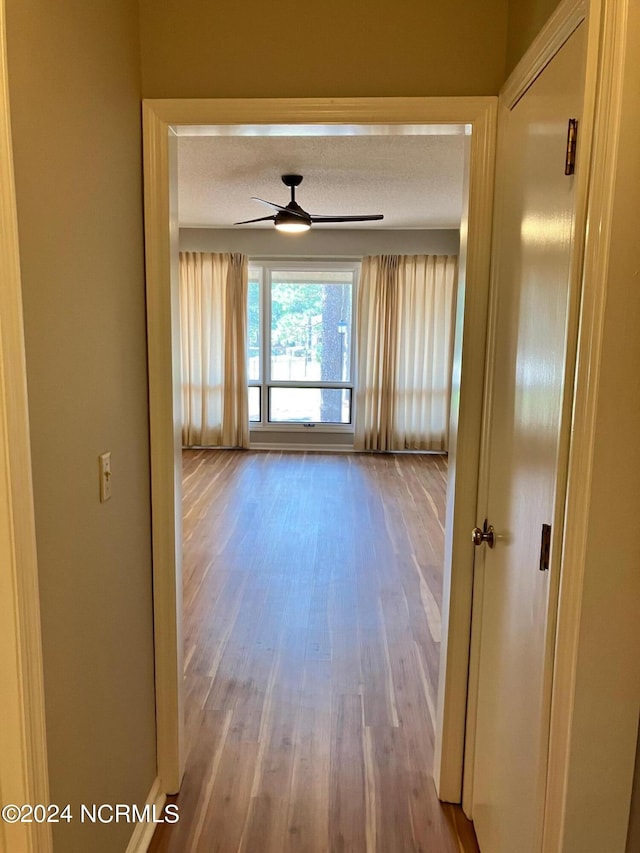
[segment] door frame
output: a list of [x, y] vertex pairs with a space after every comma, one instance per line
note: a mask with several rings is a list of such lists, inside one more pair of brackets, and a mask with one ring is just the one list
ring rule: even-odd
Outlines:
[[[587, 78], [592, 113], [583, 254], [584, 258], [569, 459], [551, 714], [547, 794], [542, 851], [573, 850], [622, 853], [626, 850], [640, 711], [640, 668], [635, 650], [640, 649], [640, 622], [637, 617], [640, 583], [638, 568], [637, 519], [640, 515], [640, 455], [637, 438], [640, 433], [640, 408], [637, 395], [638, 327], [640, 320], [640, 288], [630, 286], [640, 266], [640, 248], [636, 239], [637, 217], [640, 206], [640, 177], [635, 149], [640, 128], [640, 104], [636, 95], [640, 85], [640, 7], [632, 0], [590, 0]], [[622, 143], [632, 170], [623, 170]], [[611, 434], [612, 418], [623, 425]], [[602, 464], [607, 468], [603, 487]]]
[[184, 770], [181, 572], [181, 418], [177, 284], [177, 126], [302, 124], [343, 125], [372, 124], [464, 124], [472, 127], [465, 187], [468, 203], [462, 223], [458, 301], [464, 312], [459, 315], [455, 345], [442, 616], [442, 640], [434, 776], [439, 798], [451, 802], [461, 802], [474, 557], [468, 545], [468, 533], [475, 523], [489, 277], [495, 143], [496, 97], [414, 98], [144, 100], [143, 113], [145, 213], [153, 549], [154, 621], [158, 772], [165, 794], [178, 791]]
[[[0, 796], [3, 804], [49, 803], [49, 793], [40, 618], [25, 355], [19, 252], [7, 75], [5, 15], [5, 2], [0, 0], [0, 282], [0, 517], [0, 704], [3, 710], [3, 723], [0, 729]], [[0, 851], [40, 851], [47, 853], [52, 850], [51, 826], [46, 823], [14, 823], [0, 822]]]
[[[602, 643], [613, 657], [622, 660], [627, 649], [640, 647], [640, 626], [635, 615], [620, 606], [625, 597], [637, 602], [640, 592], [637, 576], [637, 549], [631, 537], [615, 523], [616, 501], [607, 504], [593, 490], [597, 434], [602, 416], [598, 398], [607, 387], [600, 382], [606, 371], [615, 371], [620, 385], [634, 382], [633, 361], [603, 347], [603, 336], [608, 318], [607, 290], [616, 203], [630, 217], [637, 214], [640, 191], [615, 194], [625, 84], [632, 77], [631, 63], [626, 64], [625, 46], [632, 33], [629, 0], [563, 0], [506, 82], [499, 95], [499, 113], [512, 107], [582, 20], [588, 28], [584, 110], [579, 135], [574, 261], [572, 265], [572, 302], [569, 329], [568, 376], [573, 378], [563, 411], [565, 433], [560, 462], [562, 477], [558, 485], [563, 501], [564, 530], [558, 529], [553, 543], [556, 559], [555, 647], [548, 665], [551, 710], [541, 853], [575, 850], [594, 853], [605, 848], [612, 853], [625, 852], [637, 738], [640, 680], [622, 666], [614, 667], [606, 656], [593, 657], [593, 642], [584, 626], [591, 623], [608, 632]], [[482, 596], [485, 549], [476, 558], [463, 808], [473, 818], [473, 769], [479, 657], [479, 609]], [[610, 579], [588, 552], [590, 539], [601, 551], [606, 549], [606, 536], [592, 534], [595, 516], [608, 517], [610, 530], [619, 530], [617, 588], [612, 595]], [[489, 413], [495, 333], [496, 270], [494, 265], [491, 285], [484, 412]], [[477, 524], [484, 518], [488, 492], [488, 429], [485, 421], [480, 468]], [[640, 514], [640, 501], [631, 478], [621, 480], [618, 495]], [[621, 703], [614, 716], [601, 707], [599, 719], [592, 713], [596, 697], [618, 696]], [[640, 428], [640, 418], [631, 401], [621, 401], [620, 416], [628, 416], [630, 428]], [[640, 263], [638, 248], [628, 247], [629, 258]], [[506, 156], [498, 128], [497, 157]], [[606, 780], [606, 795], [593, 782], [594, 778]], [[496, 203], [494, 232], [498, 232], [500, 209]], [[640, 301], [635, 294], [629, 298], [629, 311]], [[640, 125], [638, 107], [629, 120]], [[494, 236], [493, 257], [500, 250]], [[638, 11], [634, 11], [636, 28], [640, 24]]]
[[[503, 121], [568, 39], [585, 20], [587, 9], [585, 0], [567, 0], [560, 5], [512, 72], [499, 93], [497, 127], [497, 164], [512, 154], [502, 133]], [[484, 390], [482, 438], [479, 473], [478, 519], [486, 519], [489, 494], [491, 413], [494, 393], [493, 379], [498, 313], [502, 217], [500, 172], [498, 168], [496, 178], [492, 246], [492, 265], [488, 317], [486, 369]], [[561, 417], [558, 471], [561, 480], [555, 492], [561, 495], [566, 484], [564, 480], [568, 458], [568, 439], [571, 411], [571, 394], [573, 363], [571, 351], [577, 337], [577, 311], [581, 282], [582, 257], [580, 236], [584, 223], [587, 190], [586, 169], [579, 168], [576, 177], [576, 205], [568, 303], [567, 345], [568, 359]], [[465, 764], [463, 790], [463, 805], [467, 815], [473, 816], [473, 786], [477, 715], [485, 564], [487, 553], [486, 548], [479, 548], [476, 552], [468, 701]], [[557, 554], [562, 532], [563, 521], [562, 502], [556, 504], [552, 526], [553, 534], [553, 553]], [[584, 118], [580, 123], [580, 166], [585, 162], [584, 140], [589, 136], [583, 132], [588, 120], [587, 92], [585, 86]], [[558, 594], [556, 582], [557, 574], [552, 568], [549, 589], [549, 605], [551, 610]], [[553, 623], [553, 615], [550, 611], [549, 622]]]

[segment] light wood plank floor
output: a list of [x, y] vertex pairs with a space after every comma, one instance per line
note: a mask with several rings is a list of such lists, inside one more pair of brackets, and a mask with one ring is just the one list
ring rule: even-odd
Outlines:
[[174, 800], [181, 810], [179, 824], [158, 826], [150, 851], [295, 852], [478, 853], [472, 828], [458, 808], [438, 804], [431, 777], [439, 645], [446, 462], [438, 456], [209, 451], [184, 452], [184, 578], [188, 761], [182, 791]]

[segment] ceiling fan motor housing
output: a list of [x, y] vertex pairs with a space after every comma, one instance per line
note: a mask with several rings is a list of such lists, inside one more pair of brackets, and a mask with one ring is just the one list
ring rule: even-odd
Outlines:
[[311, 226], [311, 216], [294, 201], [287, 203], [286, 210], [279, 211], [275, 216], [274, 223], [276, 226], [288, 223], [297, 223], [304, 222]]

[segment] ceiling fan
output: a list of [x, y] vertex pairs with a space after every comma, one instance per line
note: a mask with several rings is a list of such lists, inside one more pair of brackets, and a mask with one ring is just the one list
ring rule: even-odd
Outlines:
[[251, 199], [267, 205], [277, 211], [274, 215], [234, 223], [238, 225], [264, 221], [273, 221], [276, 228], [281, 231], [291, 233], [297, 233], [309, 230], [313, 223], [337, 223], [382, 220], [383, 214], [343, 216], [327, 216], [311, 214], [304, 210], [295, 200], [295, 188], [301, 184], [304, 176], [293, 174], [286, 174], [281, 176], [282, 181], [291, 191], [291, 199], [286, 207], [255, 197]]

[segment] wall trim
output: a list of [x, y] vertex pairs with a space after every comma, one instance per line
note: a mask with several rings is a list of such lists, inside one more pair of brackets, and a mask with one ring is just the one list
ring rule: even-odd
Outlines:
[[287, 124], [462, 124], [471, 126], [468, 220], [465, 224], [466, 279], [462, 273], [459, 286], [466, 294], [461, 334], [468, 356], [459, 365], [460, 395], [456, 395], [457, 463], [450, 476], [447, 529], [448, 533], [446, 582], [436, 750], [435, 781], [440, 799], [459, 803], [461, 795], [473, 572], [473, 557], [468, 546], [468, 532], [475, 524], [477, 473], [484, 368], [485, 330], [489, 274], [496, 108], [496, 97], [448, 98], [240, 99], [146, 100], [143, 104], [145, 183], [145, 222], [147, 277], [154, 584], [158, 742], [158, 774], [167, 793], [178, 790], [184, 766], [181, 699], [182, 690], [180, 576], [180, 532], [175, 510], [180, 506], [179, 423], [179, 379], [171, 355], [177, 332], [172, 325], [172, 303], [176, 301], [177, 229], [170, 171], [174, 166], [175, 130], [177, 126]]
[[[146, 853], [153, 837], [157, 824], [152, 821], [139, 821], [136, 825], [134, 829], [125, 853]], [[156, 815], [160, 815], [166, 801], [166, 795], [163, 791], [160, 779], [156, 777], [145, 802], [145, 807], [148, 806], [154, 811]]]
[[[578, 686], [577, 677], [582, 653], [581, 620], [586, 587], [594, 457], [604, 327], [607, 310], [607, 290], [625, 70], [625, 45], [628, 29], [629, 0], [592, 0], [590, 7], [590, 43], [594, 44], [587, 61], [587, 92], [591, 93], [593, 117], [590, 161], [585, 164], [590, 187], [586, 220], [582, 299], [578, 344], [571, 446], [569, 458], [564, 539], [552, 701], [546, 807], [542, 853], [585, 848], [583, 839], [575, 839], [576, 825], [567, 826], [567, 805], [574, 799], [575, 773], [572, 769], [589, 747], [576, 724], [577, 708], [583, 713], [588, 691], [599, 691], [598, 661]], [[620, 756], [620, 738], [625, 736], [629, 766], [608, 764], [608, 787], [617, 790], [618, 814], [607, 813], [610, 825], [602, 829], [611, 853], [624, 853], [632, 782], [629, 773], [635, 754], [637, 733], [633, 725], [633, 737], [611, 730], [601, 735], [612, 738]], [[623, 616], [610, 608], [616, 603], [602, 600], [600, 619], [616, 624]], [[626, 808], [627, 819], [623, 827], [619, 822]], [[636, 619], [635, 638], [640, 641]], [[626, 790], [628, 799], [619, 794]]]
[[179, 363], [174, 354], [179, 351], [177, 267], [178, 249], [177, 199], [171, 197], [171, 186], [176, 178], [176, 137], [148, 104], [143, 102], [145, 249], [146, 269], [151, 470], [152, 536], [157, 765], [164, 792], [170, 794], [179, 791], [185, 765], [183, 695], [182, 582], [182, 531], [180, 466], [182, 443]]
[[319, 452], [354, 453], [353, 446], [349, 445], [296, 444], [259, 442], [251, 442], [249, 450], [254, 451], [267, 451], [271, 450], [291, 452], [299, 451], [310, 452]]
[[[0, 678], [3, 700], [3, 722], [0, 728], [0, 786], [4, 803], [49, 803], [43, 672], [28, 406], [18, 238], [7, 76], [5, 14], [5, 0], [0, 0], [0, 279], [2, 283], [0, 290]], [[3, 824], [0, 841], [3, 850], [48, 853], [53, 849], [49, 824]]]
[[175, 126], [261, 124], [417, 124], [473, 124], [481, 118], [481, 114], [497, 101], [494, 96], [474, 97], [430, 97], [290, 98], [146, 99], [143, 105], [165, 126]]
[[443, 581], [442, 630], [434, 759], [434, 780], [439, 799], [460, 804], [462, 800], [464, 767], [467, 761], [465, 741], [471, 635], [471, 621], [474, 575], [474, 554], [469, 545], [469, 532], [476, 524], [484, 378], [493, 209], [497, 111], [497, 99], [493, 99], [483, 116], [477, 116], [469, 142], [470, 154], [466, 176], [467, 206], [461, 225], [457, 305], [465, 304], [462, 328], [457, 323], [452, 376], [452, 399], [459, 398], [459, 405], [451, 407], [444, 574]]

